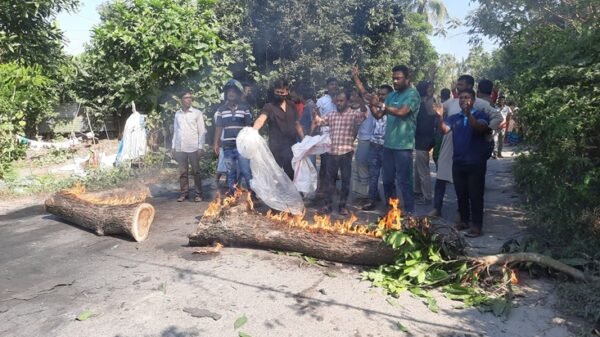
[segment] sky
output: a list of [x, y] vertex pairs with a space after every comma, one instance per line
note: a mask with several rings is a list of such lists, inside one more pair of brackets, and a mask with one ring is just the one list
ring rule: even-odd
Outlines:
[[[68, 54], [75, 55], [84, 51], [84, 44], [90, 40], [90, 29], [95, 25], [100, 23], [99, 15], [97, 11], [97, 7], [107, 0], [82, 0], [81, 5], [78, 12], [73, 14], [67, 13], [60, 14], [58, 18], [59, 25], [65, 32], [65, 36], [67, 40], [65, 44], [65, 50]], [[445, 38], [440, 36], [436, 37], [432, 35], [430, 38], [436, 50], [441, 54], [452, 54], [459, 60], [467, 57], [469, 51], [467, 27], [460, 27], [457, 29], [449, 30]], [[475, 5], [466, 0], [445, 0], [446, 6], [450, 16], [454, 18], [464, 19], [469, 11], [473, 10]], [[490, 51], [498, 47], [489, 40], [484, 39], [483, 44], [484, 50]]]

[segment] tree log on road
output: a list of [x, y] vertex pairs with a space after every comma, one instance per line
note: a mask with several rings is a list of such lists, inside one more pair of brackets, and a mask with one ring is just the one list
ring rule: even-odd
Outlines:
[[119, 204], [118, 198], [109, 204], [104, 203], [101, 199], [88, 199], [69, 192], [58, 192], [45, 201], [45, 207], [47, 212], [58, 216], [72, 223], [94, 231], [97, 235], [118, 234], [126, 234], [132, 237], [136, 241], [140, 242], [147, 238], [149, 230], [154, 218], [155, 211], [152, 205], [138, 201], [129, 201], [125, 200]]
[[379, 238], [371, 236], [355, 234], [346, 234], [324, 231], [312, 231], [297, 227], [287, 225], [264, 216], [254, 211], [248, 211], [246, 205], [239, 205], [225, 210], [217, 217], [207, 219], [203, 218], [194, 234], [189, 235], [189, 246], [208, 246], [217, 242], [227, 246], [231, 246], [299, 252], [309, 256], [326, 260], [361, 265], [377, 266], [394, 262], [394, 251], [388, 246]]

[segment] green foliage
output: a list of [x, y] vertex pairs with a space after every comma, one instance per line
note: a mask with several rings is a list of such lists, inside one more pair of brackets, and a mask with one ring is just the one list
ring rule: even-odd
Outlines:
[[82, 101], [98, 117], [121, 116], [131, 101], [135, 101], [139, 111], [149, 113], [150, 122], [157, 121], [156, 114], [164, 103], [172, 103], [168, 107], [173, 109], [176, 98], [182, 89], [191, 89], [199, 93], [196, 104], [203, 109], [219, 101], [220, 88], [231, 74], [228, 68], [234, 61], [231, 55], [248, 48], [238, 40], [226, 41], [221, 36], [219, 20], [213, 13], [213, 1], [171, 0], [140, 0], [136, 1], [111, 1], [101, 9], [101, 23], [94, 28], [90, 46], [78, 62], [80, 66], [77, 84], [81, 89], [79, 95]]
[[0, 65], [0, 180], [8, 170], [11, 162], [22, 157], [24, 153], [24, 147], [18, 144], [15, 137], [24, 133], [31, 136], [35, 135], [39, 122], [53, 114], [52, 106], [55, 101], [54, 82], [43, 75], [41, 67], [36, 65], [32, 66], [21, 66], [13, 62]]
[[68, 149], [51, 149], [50, 151], [39, 156], [32, 158], [32, 163], [36, 166], [44, 167], [50, 165], [59, 164], [64, 162], [72, 158], [73, 158], [73, 154], [76, 150]]
[[15, 61], [28, 65], [38, 64], [51, 69], [56, 66], [62, 58], [62, 46], [63, 34], [54, 21], [55, 17], [62, 11], [74, 11], [79, 4], [79, 0], [2, 0], [0, 4], [0, 63]]
[[[485, 34], [499, 40], [503, 47], [497, 54], [497, 63], [487, 71], [495, 71], [518, 102], [519, 109], [516, 119], [530, 148], [529, 152], [518, 159], [515, 177], [518, 185], [525, 194], [537, 232], [546, 235], [558, 252], [567, 255], [581, 249], [593, 254], [599, 246], [600, 238], [600, 138], [597, 131], [600, 126], [600, 116], [597, 111], [600, 101], [600, 26], [596, 18], [600, 10], [598, 1], [556, 2], [543, 4], [536, 1], [520, 0], [521, 6], [494, 0], [480, 0], [481, 6], [470, 18], [474, 32]], [[572, 251], [563, 247], [575, 244]], [[505, 69], [501, 74], [496, 71], [501, 67]]]
[[[592, 0], [550, 2], [546, 1], [520, 0], [508, 2], [497, 0], [479, 0], [480, 6], [469, 18], [473, 33], [483, 34], [499, 41], [502, 47], [488, 71], [496, 72], [520, 108], [515, 116], [528, 150], [518, 158], [515, 173], [516, 183], [524, 194], [535, 236], [547, 245], [534, 247], [527, 245], [527, 249], [540, 249], [568, 263], [582, 267], [582, 257], [597, 258], [600, 252], [600, 138], [597, 131], [600, 127], [600, 117], [598, 110], [600, 99], [600, 25], [597, 19], [600, 12], [600, 2]], [[563, 285], [559, 291], [562, 309], [592, 320], [598, 320], [598, 285]], [[595, 270], [588, 270], [591, 274], [599, 271]]]
[[436, 55], [427, 37], [432, 28], [424, 14], [412, 13], [409, 2], [389, 0], [353, 0], [340, 2], [288, 0], [284, 2], [271, 0], [249, 0], [243, 1], [223, 0], [218, 3], [216, 13], [228, 22], [226, 35], [239, 37], [250, 43], [258, 72], [264, 76], [259, 78], [249, 72], [235, 73], [237, 78], [247, 79], [243, 76], [254, 76], [254, 80], [266, 82], [276, 76], [284, 76], [296, 83], [300, 83], [321, 89], [328, 77], [337, 77], [343, 85], [350, 81], [350, 69], [353, 63], [359, 64], [371, 87], [390, 82], [390, 70], [395, 65], [404, 63], [416, 70], [415, 78], [420, 79], [429, 65], [435, 63]]
[[387, 231], [382, 239], [396, 251], [396, 259], [394, 264], [381, 266], [376, 269], [363, 273], [363, 278], [372, 281], [375, 286], [384, 288], [387, 293], [395, 297], [408, 290], [414, 295], [420, 297], [431, 311], [435, 312], [439, 310], [437, 303], [430, 290], [440, 288], [447, 298], [464, 302], [465, 306], [476, 306], [489, 308], [494, 303], [503, 299], [503, 297], [493, 298], [479, 287], [479, 278], [475, 267], [470, 265], [467, 260], [455, 257], [441, 242], [439, 236], [415, 227], [399, 231]]

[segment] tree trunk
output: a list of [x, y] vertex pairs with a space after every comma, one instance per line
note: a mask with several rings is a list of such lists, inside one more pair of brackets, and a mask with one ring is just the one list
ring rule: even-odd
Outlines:
[[586, 274], [579, 270], [547, 256], [535, 253], [522, 252], [522, 253], [499, 254], [472, 258], [467, 258], [472, 262], [482, 264], [485, 268], [494, 265], [504, 265], [512, 263], [526, 262], [530, 262], [545, 266], [566, 274], [580, 281], [599, 281], [600, 279]]
[[131, 204], [112, 205], [98, 204], [84, 200], [71, 193], [59, 192], [46, 200], [45, 205], [46, 211], [65, 219], [70, 222], [93, 231], [98, 235], [117, 234], [126, 234], [132, 237], [136, 241], [140, 242], [146, 239], [151, 225], [154, 218], [155, 211], [153, 206], [147, 203], [138, 202]]
[[375, 266], [392, 263], [394, 259], [394, 251], [379, 238], [364, 235], [335, 233], [323, 231], [313, 232], [301, 228], [289, 226], [284, 223], [272, 220], [253, 211], [247, 211], [244, 206], [238, 206], [225, 210], [220, 217], [207, 220], [203, 218], [194, 234], [189, 235], [189, 246], [208, 246], [217, 242], [227, 246], [233, 246], [299, 252], [309, 256], [326, 260], [361, 265]]

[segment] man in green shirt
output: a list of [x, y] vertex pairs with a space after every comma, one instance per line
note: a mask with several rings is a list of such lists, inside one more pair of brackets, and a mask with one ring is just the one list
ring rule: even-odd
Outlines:
[[384, 139], [383, 185], [386, 201], [397, 197], [396, 188], [396, 181], [400, 187], [403, 203], [403, 211], [409, 213], [414, 212], [413, 178], [413, 151], [415, 144], [416, 123], [421, 101], [418, 91], [410, 84], [408, 67], [401, 65], [393, 67], [392, 72], [394, 91], [388, 95], [378, 111], [373, 111], [374, 117], [379, 119], [387, 114], [387, 121]]

